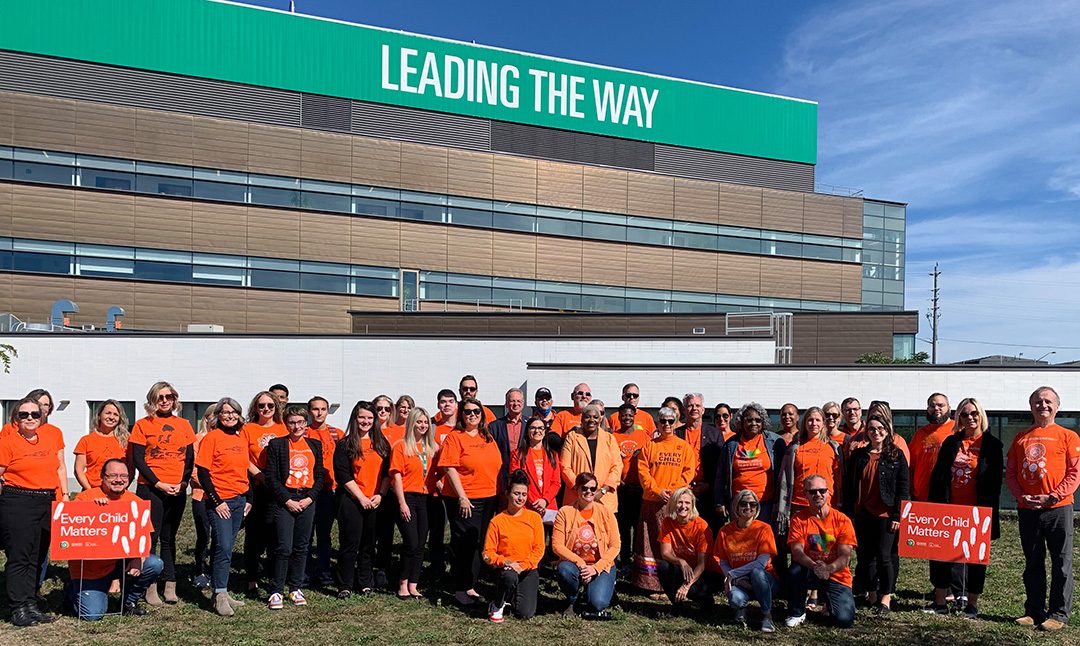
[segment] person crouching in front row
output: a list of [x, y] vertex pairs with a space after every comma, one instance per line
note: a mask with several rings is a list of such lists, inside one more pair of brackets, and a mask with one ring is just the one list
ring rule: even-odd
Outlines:
[[495, 516], [488, 525], [482, 557], [485, 563], [495, 569], [496, 587], [496, 597], [489, 607], [489, 618], [496, 623], [503, 621], [505, 607], [510, 606], [521, 619], [530, 619], [536, 613], [539, 579], [538, 566], [545, 552], [544, 532], [541, 515], [534, 510], [525, 508], [529, 492], [529, 478], [526, 472], [520, 469], [510, 473], [506, 509]]

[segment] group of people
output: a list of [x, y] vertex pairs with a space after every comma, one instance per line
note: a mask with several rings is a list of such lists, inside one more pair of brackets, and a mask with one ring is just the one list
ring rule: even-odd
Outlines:
[[[529, 417], [522, 389], [508, 390], [499, 419], [479, 401], [476, 378], [466, 374], [455, 391], [441, 390], [432, 415], [407, 395], [355, 402], [344, 430], [328, 425], [329, 402], [316, 395], [304, 405], [288, 404], [288, 390], [281, 383], [255, 395], [246, 409], [228, 396], [209, 407], [196, 430], [180, 414], [180, 394], [169, 382], [157, 382], [146, 395], [145, 415], [131, 425], [118, 401], [106, 401], [94, 412], [92, 430], [75, 448], [74, 478], [84, 490], [74, 498], [103, 504], [140, 498], [151, 502], [152, 555], [142, 560], [69, 562], [68, 604], [80, 618], [100, 619], [123, 578], [122, 612], [142, 615], [141, 598], [151, 605], [177, 602], [176, 535], [190, 500], [196, 531], [194, 584], [213, 589], [213, 611], [229, 617], [245, 602], [230, 594], [231, 560], [240, 528], [246, 527], [242, 549], [249, 597], [264, 599], [271, 610], [305, 605], [304, 587], [315, 583], [343, 597], [370, 593], [385, 582], [395, 549], [394, 528], [401, 534], [395, 593], [402, 600], [424, 598], [420, 584], [437, 585], [450, 564], [449, 593], [463, 607], [485, 608], [491, 621], [535, 615], [541, 571], [548, 563], [566, 600], [565, 613], [607, 619], [618, 577], [681, 608], [709, 608], [721, 594], [745, 626], [751, 601], [759, 603], [761, 631], [773, 632], [773, 599], [786, 594], [786, 627], [795, 628], [817, 606], [836, 627], [852, 626], [857, 595], [882, 617], [891, 613], [899, 565], [898, 540], [902, 502], [912, 500], [992, 507], [992, 538], [999, 537], [998, 496], [1003, 482], [1017, 499], [1027, 598], [1021, 623], [1055, 631], [1068, 621], [1072, 601], [1073, 494], [1080, 479], [1080, 437], [1055, 423], [1060, 397], [1050, 386], [1037, 388], [1029, 398], [1034, 424], [1005, 447], [988, 431], [987, 413], [975, 398], [962, 399], [953, 418], [948, 397], [936, 392], [927, 401], [927, 422], [908, 443], [894, 431], [890, 404], [874, 400], [865, 413], [855, 397], [800, 410], [792, 403], [781, 407], [777, 429], [761, 404], [715, 405], [709, 425], [702, 394], [666, 398], [655, 418], [639, 407], [639, 386], [624, 385], [621, 406], [609, 412], [584, 382], [571, 391], [572, 408], [555, 412], [550, 389], [539, 388]], [[54, 400], [38, 389], [18, 402], [0, 434], [0, 538], [7, 553], [6, 578], [12, 623], [20, 626], [52, 621], [38, 595], [48, 558], [50, 503], [68, 497], [63, 434], [47, 421]], [[930, 562], [931, 601], [924, 611], [946, 615], [951, 607], [974, 620], [987, 575], [985, 565]], [[494, 599], [484, 601], [477, 589], [482, 576], [494, 580]], [[336, 521], [339, 541], [336, 564], [332, 561], [331, 536]], [[1051, 555], [1049, 599], [1043, 561]]]

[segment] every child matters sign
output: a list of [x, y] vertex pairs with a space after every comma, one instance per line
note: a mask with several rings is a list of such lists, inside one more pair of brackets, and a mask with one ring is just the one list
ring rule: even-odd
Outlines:
[[91, 501], [66, 501], [53, 503], [51, 538], [51, 560], [87, 560], [144, 557], [150, 554], [150, 537], [151, 529], [149, 501], [140, 500], [127, 502], [108, 502], [103, 506]]
[[985, 565], [989, 563], [990, 555], [992, 508], [931, 503], [912, 501], [906, 501], [903, 505], [900, 524], [899, 551], [900, 556], [931, 560], [980, 564]]

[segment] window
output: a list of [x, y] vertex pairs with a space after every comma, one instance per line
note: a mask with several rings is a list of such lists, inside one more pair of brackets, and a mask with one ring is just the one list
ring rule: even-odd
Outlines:
[[196, 179], [193, 184], [193, 193], [196, 198], [210, 200], [242, 203], [246, 202], [247, 196], [247, 188], [242, 185], [200, 180]]
[[299, 280], [300, 274], [296, 272], [279, 271], [260, 269], [251, 269], [249, 272], [249, 286], [254, 287], [289, 290], [298, 290], [300, 282]]
[[908, 359], [914, 356], [915, 352], [915, 334], [893, 334], [893, 358], [898, 359]]
[[121, 277], [134, 275], [134, 264], [133, 260], [104, 258], [82, 257], [77, 260], [77, 274], [83, 276]]
[[25, 162], [16, 160], [13, 164], [12, 178], [15, 180], [67, 186], [72, 186], [74, 182], [74, 169], [70, 167], [58, 166], [47, 164]]
[[139, 280], [151, 280], [190, 283], [192, 279], [192, 268], [190, 264], [177, 264], [177, 263], [135, 260], [135, 278]]
[[95, 188], [126, 191], [132, 191], [136, 179], [134, 173], [103, 170], [82, 167], [79, 171], [79, 186], [86, 188]]
[[346, 195], [323, 193], [308, 191], [304, 191], [301, 195], [301, 207], [305, 209], [346, 213], [351, 211], [352, 198]]
[[250, 186], [250, 202], [254, 204], [270, 206], [297, 208], [300, 206], [300, 191], [296, 190], [258, 186]]
[[312, 273], [302, 273], [300, 276], [300, 289], [304, 291], [309, 291], [329, 293], [341, 293], [345, 294], [349, 293], [350, 285], [350, 278], [346, 276]]
[[17, 271], [58, 274], [66, 275], [71, 274], [71, 260], [70, 256], [27, 252], [13, 252], [13, 268]]
[[356, 214], [399, 218], [399, 206], [398, 202], [375, 198], [353, 196], [352, 199], [352, 212]]
[[532, 216], [495, 212], [493, 215], [493, 227], [500, 230], [522, 231], [523, 232], [533, 233], [537, 231], [536, 217]]
[[137, 175], [136, 190], [141, 193], [187, 197], [191, 197], [193, 192], [193, 180], [181, 178], [146, 175]]
[[246, 270], [240, 267], [223, 267], [215, 266], [195, 265], [192, 269], [192, 282], [208, 284], [234, 286], [244, 286], [246, 274]]
[[449, 222], [456, 225], [473, 226], [491, 228], [493, 223], [492, 211], [486, 211], [453, 206], [450, 210]]

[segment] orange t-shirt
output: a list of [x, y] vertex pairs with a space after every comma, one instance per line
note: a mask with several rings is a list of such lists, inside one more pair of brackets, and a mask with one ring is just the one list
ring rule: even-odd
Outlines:
[[88, 481], [93, 487], [99, 487], [101, 483], [101, 469], [105, 462], [111, 459], [126, 460], [126, 450], [121, 446], [114, 434], [104, 435], [92, 432], [79, 440], [73, 452], [76, 455], [84, 455], [86, 462], [85, 474]]
[[218, 497], [223, 500], [246, 494], [249, 489], [247, 444], [241, 431], [235, 434], [227, 433], [220, 429], [214, 429], [207, 433], [201, 441], [195, 462], [195, 466], [204, 468], [209, 471], [213, 485]]
[[[651, 439], [656, 429], [654, 421], [650, 414], [640, 409], [636, 411], [633, 423], [633, 429], [646, 432]], [[610, 429], [620, 429], [619, 414], [617, 410], [608, 417], [608, 424]]]
[[334, 427], [327, 426], [321, 429], [316, 429], [309, 427], [305, 433], [308, 438], [319, 440], [321, 444], [324, 470], [324, 480], [322, 490], [333, 492], [336, 487], [333, 464], [333, 458], [336, 447], [336, 441], [343, 436], [341, 430]]
[[454, 426], [446, 424], [437, 424], [434, 430], [436, 443], [440, 446], [444, 443], [447, 436], [454, 431]]
[[772, 463], [766, 448], [764, 434], [759, 434], [749, 440], [739, 439], [732, 465], [731, 487], [732, 495], [745, 489], [749, 489], [755, 493], [759, 500], [770, 500], [772, 491], [774, 487], [774, 475], [772, 469]]
[[859, 498], [856, 504], [856, 509], [875, 516], [884, 517], [889, 516], [889, 510], [882, 500], [880, 492], [879, 471], [880, 453], [870, 452], [868, 460], [859, 479]]
[[694, 451], [694, 455], [698, 457], [697, 466], [693, 480], [695, 482], [702, 482], [704, 479], [701, 460], [700, 460], [702, 436], [702, 428], [694, 429], [685, 426], [685, 439]]
[[315, 456], [307, 441], [298, 440], [294, 442], [291, 438], [288, 442], [289, 460], [289, 471], [285, 483], [285, 488], [296, 489], [308, 489], [314, 486]]
[[[159, 481], [171, 484], [180, 483], [183, 477], [186, 449], [195, 442], [195, 435], [189, 422], [184, 418], [177, 416], [162, 417], [154, 415], [141, 418], [135, 424], [129, 438], [129, 445], [145, 445], [145, 462]], [[139, 484], [150, 484], [144, 477], [140, 475]]]
[[[718, 532], [712, 550], [709, 566], [713, 571], [722, 572], [720, 562], [725, 560], [732, 569], [740, 567], [754, 561], [763, 553], [774, 557], [778, 553], [772, 528], [765, 522], [756, 519], [743, 529], [735, 522], [726, 523]], [[776, 578], [776, 574], [771, 559], [765, 564], [765, 571]]]
[[551, 431], [556, 433], [560, 436], [565, 436], [573, 427], [581, 424], [581, 412], [576, 413], [571, 410], [565, 410], [557, 412], [552, 420]]
[[425, 453], [425, 448], [421, 442], [417, 442], [415, 448], [415, 455], [410, 456], [405, 454], [405, 442], [399, 442], [392, 447], [389, 468], [390, 475], [397, 473], [401, 474], [403, 492], [424, 494], [428, 493], [426, 481], [432, 456]]
[[264, 469], [266, 459], [265, 450], [271, 440], [289, 434], [283, 423], [275, 423], [268, 426], [262, 426], [257, 423], [248, 422], [243, 425], [242, 434], [248, 446], [249, 462], [257, 467], [260, 471]]
[[[205, 494], [198, 481], [197, 470], [194, 470], [191, 480], [191, 497], [193, 501], [200, 501], [204, 500]], [[207, 433], [200, 434], [196, 434], [196, 440], [193, 445], [193, 450], [197, 461], [202, 441], [205, 437]]]
[[[849, 545], [853, 548], [858, 546], [852, 521], [836, 508], [830, 508], [828, 515], [823, 519], [819, 518], [809, 509], [797, 513], [791, 517], [788, 536], [788, 545], [802, 544], [806, 555], [815, 561], [820, 560], [826, 563], [831, 563], [839, 557], [839, 545]], [[852, 586], [852, 578], [850, 567], [846, 566], [830, 575], [830, 579], [848, 587]]]
[[531, 510], [523, 509], [512, 515], [505, 511], [494, 516], [488, 525], [482, 555], [487, 564], [498, 567], [509, 561], [517, 562], [524, 571], [536, 569], [544, 554], [545, 548], [544, 531], [540, 515]]
[[[482, 435], [478, 434], [474, 437], [463, 431], [454, 431], [447, 436], [440, 449], [439, 468], [455, 467], [465, 494], [469, 498], [483, 498], [495, 496], [497, 492], [497, 481], [502, 462], [502, 456], [494, 440], [486, 441]], [[448, 476], [444, 482], [443, 495], [450, 497], [456, 497]]]
[[911, 489], [912, 498], [917, 501], [927, 501], [929, 497], [929, 490], [931, 474], [935, 465], [942, 442], [955, 432], [955, 421], [950, 419], [941, 424], [928, 424], [919, 428], [914, 435], [909, 445], [910, 457]]
[[361, 455], [351, 461], [353, 473], [353, 479], [366, 497], [371, 497], [378, 493], [384, 458], [373, 449], [370, 435], [360, 438]]
[[950, 498], [951, 504], [977, 506], [976, 475], [982, 443], [982, 434], [978, 438], [970, 439], [961, 439], [957, 453], [951, 468], [951, 493]]
[[0, 466], [5, 468], [3, 476], [6, 485], [37, 490], [60, 489], [59, 473], [60, 463], [58, 452], [64, 448], [62, 433], [56, 427], [48, 428], [40, 425], [35, 441], [30, 442], [16, 431], [0, 440]]
[[666, 490], [673, 491], [684, 486], [688, 486], [696, 469], [697, 457], [687, 442], [672, 434], [666, 437], [659, 437], [647, 443], [642, 449], [638, 462], [638, 473], [643, 489], [643, 500], [659, 501], [659, 492]]
[[806, 442], [795, 446], [792, 450], [796, 451], [794, 459], [793, 470], [792, 505], [804, 507], [809, 506], [802, 484], [806, 478], [812, 475], [820, 475], [825, 478], [827, 487], [832, 495], [836, 493], [835, 488], [834, 475], [838, 474], [839, 464], [839, 456], [832, 446], [813, 436]]
[[[1065, 478], [1067, 462], [1080, 459], [1080, 435], [1055, 423], [1045, 428], [1034, 427], [1017, 435], [1010, 446], [1007, 459], [1008, 465], [1015, 470], [1016, 484], [1024, 495], [1046, 495], [1052, 493]], [[1071, 492], [1056, 503], [1053, 508], [1074, 504], [1074, 496]], [[1028, 508], [1022, 500], [1018, 500], [1018, 507]]]
[[671, 544], [675, 556], [686, 561], [692, 565], [696, 564], [697, 554], [708, 554], [713, 541], [713, 535], [706, 521], [699, 516], [684, 524], [680, 524], [679, 521], [665, 516], [661, 523], [658, 536], [658, 542], [662, 544]]
[[593, 508], [578, 511], [585, 522], [579, 526], [571, 551], [578, 556], [581, 557], [586, 564], [594, 564], [599, 561], [600, 555], [600, 550], [599, 539], [596, 534], [592, 519], [594, 512]]
[[639, 485], [640, 481], [637, 469], [634, 463], [641, 451], [652, 439], [652, 433], [636, 427], [628, 433], [620, 432], [611, 433], [619, 447], [623, 465], [621, 479], [623, 483]]
[[[69, 576], [71, 580], [95, 580], [109, 576], [114, 572], [118, 559], [97, 559], [93, 560], [69, 560]], [[79, 492], [74, 500], [80, 502], [92, 501], [106, 496], [98, 487]], [[134, 493], [124, 490], [116, 502], [128, 502], [141, 500]]]
[[402, 425], [390, 424], [380, 430], [391, 446], [403, 440], [405, 435], [405, 427]]

